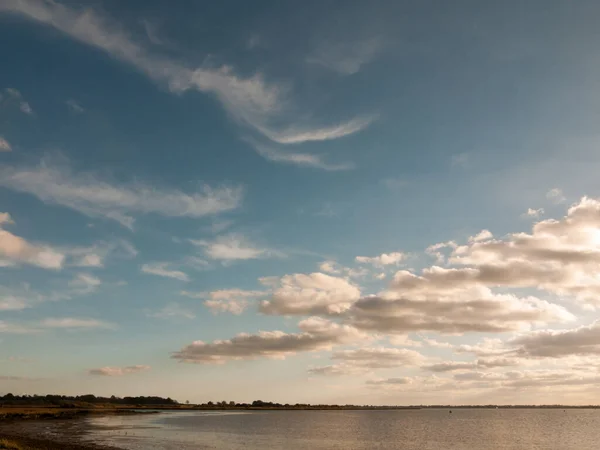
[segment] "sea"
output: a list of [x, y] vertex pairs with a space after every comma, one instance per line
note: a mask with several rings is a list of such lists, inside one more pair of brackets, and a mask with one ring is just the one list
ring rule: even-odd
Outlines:
[[85, 441], [112, 445], [121, 449], [140, 450], [163, 449], [172, 450], [201, 449], [258, 450], [283, 449], [288, 450], [321, 449], [352, 450], [407, 449], [515, 450], [600, 449], [600, 409], [453, 409], [422, 409], [416, 410], [304, 411], [228, 411], [218, 412], [194, 411], [99, 417], [87, 418]]

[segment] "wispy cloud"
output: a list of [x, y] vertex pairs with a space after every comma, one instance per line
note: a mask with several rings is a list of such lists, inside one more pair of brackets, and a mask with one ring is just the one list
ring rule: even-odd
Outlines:
[[296, 152], [285, 149], [280, 149], [276, 148], [271, 144], [262, 144], [253, 139], [245, 139], [257, 152], [257, 153], [269, 161], [291, 164], [304, 167], [310, 167], [330, 171], [336, 171], [354, 169], [354, 164], [350, 162], [333, 164], [323, 161], [321, 156], [313, 154]]
[[84, 112], [85, 112], [85, 110], [81, 105], [80, 103], [73, 99], [69, 99], [65, 102], [70, 111], [76, 114], [80, 114]]
[[137, 373], [150, 370], [152, 367], [145, 365], [133, 365], [135, 366], [117, 367], [104, 367], [95, 369], [91, 369], [87, 372], [91, 375], [110, 376], [120, 376]]
[[78, 273], [69, 283], [69, 287], [75, 290], [76, 293], [81, 294], [86, 294], [94, 292], [102, 283], [100, 279], [90, 274], [82, 273]]
[[17, 297], [10, 295], [6, 296], [0, 296], [0, 311], [16, 311], [25, 309], [31, 306], [25, 299]]
[[566, 200], [562, 190], [559, 188], [553, 188], [547, 192], [546, 197], [547, 199], [556, 204], [559, 204], [565, 202]]
[[21, 192], [32, 194], [46, 203], [68, 207], [90, 217], [100, 217], [116, 221], [131, 229], [135, 220], [133, 214], [138, 213], [142, 214], [153, 213], [169, 217], [200, 217], [217, 214], [237, 208], [242, 202], [242, 189], [238, 187], [227, 187], [213, 188], [205, 185], [200, 192], [186, 193], [179, 190], [150, 185], [141, 182], [121, 183], [101, 177], [93, 172], [74, 173], [67, 164], [54, 164], [53, 161], [43, 160], [40, 165], [31, 167], [5, 167], [0, 169], [0, 185]]
[[39, 325], [43, 328], [65, 329], [72, 330], [108, 329], [114, 329], [116, 325], [103, 321], [94, 319], [84, 318], [65, 317], [63, 318], [48, 318], [41, 321]]
[[524, 217], [538, 218], [544, 214], [544, 208], [540, 208], [536, 209], [528, 208], [527, 212], [523, 214], [523, 218]]
[[463, 168], [464, 169], [469, 167], [470, 163], [470, 155], [467, 153], [462, 153], [458, 154], [452, 155], [451, 160], [451, 165], [452, 167], [456, 167]]
[[267, 292], [262, 291], [235, 289], [222, 289], [209, 292], [194, 292], [182, 291], [181, 295], [193, 298], [198, 298], [207, 299], [203, 304], [215, 314], [227, 312], [237, 315], [241, 314], [249, 305], [251, 300], [267, 295]]
[[182, 281], [189, 281], [189, 278], [187, 274], [181, 271], [170, 268], [171, 263], [167, 262], [154, 262], [141, 265], [141, 272], [148, 274], [165, 277], [176, 279]]
[[147, 315], [149, 317], [164, 319], [182, 318], [189, 319], [193, 319], [196, 317], [194, 313], [184, 308], [177, 303], [173, 302], [166, 305], [158, 311], [152, 312], [148, 310]]
[[65, 254], [62, 252], [47, 245], [32, 243], [2, 228], [4, 226], [13, 222], [8, 212], [0, 215], [0, 266], [12, 266], [22, 264], [26, 264], [48, 269], [61, 269], [65, 260]]
[[226, 261], [260, 259], [274, 257], [281, 257], [285, 256], [282, 252], [269, 248], [256, 245], [243, 235], [239, 234], [227, 234], [229, 235], [220, 236], [211, 241], [201, 240], [189, 240], [192, 244], [203, 248], [206, 256], [211, 259]]
[[355, 261], [362, 264], [370, 264], [376, 267], [381, 267], [389, 265], [397, 265], [401, 262], [406, 259], [406, 254], [399, 252], [393, 252], [391, 253], [384, 253], [380, 255], [372, 257], [360, 256], [355, 257]]
[[[14, 88], [4, 88], [4, 94], [0, 96], [0, 103], [10, 105], [14, 105], [18, 107], [21, 112], [28, 115], [33, 115], [33, 110], [30, 105], [23, 97], [20, 91]], [[2, 10], [3, 5], [0, 4], [0, 13]]]
[[306, 58], [306, 62], [319, 65], [343, 75], [351, 75], [357, 73], [361, 67], [374, 59], [381, 50], [382, 46], [381, 38], [376, 37], [360, 41], [335, 43], [327, 42], [321, 43], [313, 53]]
[[[236, 74], [232, 67], [224, 65], [217, 68], [205, 66], [194, 68], [175, 60], [152, 53], [143, 45], [135, 41], [121, 27], [92, 9], [73, 9], [59, 3], [39, 0], [10, 0], [0, 3], [0, 12], [15, 14], [52, 27], [83, 43], [101, 49], [115, 58], [132, 65], [155, 81], [166, 83], [173, 92], [182, 92], [192, 89], [215, 95], [234, 120], [253, 129], [278, 142], [301, 142], [307, 140], [331, 139], [344, 128], [359, 130], [354, 120], [345, 125], [337, 126], [333, 132], [330, 128], [311, 127], [301, 131], [282, 128], [272, 124], [281, 120], [283, 113], [289, 113], [288, 100], [289, 87], [283, 84], [267, 83], [263, 74], [258, 73], [245, 78]], [[292, 120], [298, 120], [296, 115]]]
[[332, 126], [315, 129], [304, 129], [295, 127], [291, 127], [281, 131], [266, 133], [273, 141], [282, 144], [298, 144], [313, 141], [323, 141], [341, 138], [361, 131], [368, 127], [377, 118], [376, 114], [363, 117], [360, 117]]
[[8, 152], [12, 151], [12, 147], [11, 145], [4, 137], [0, 136], [0, 152]]

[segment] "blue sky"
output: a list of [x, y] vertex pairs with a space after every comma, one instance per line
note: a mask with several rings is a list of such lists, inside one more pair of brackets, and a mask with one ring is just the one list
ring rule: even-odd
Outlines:
[[597, 142], [598, 92], [597, 22], [600, 8], [595, 2], [452, 2], [302, 2], [179, 2], [176, 9], [167, 2], [5, 0], [0, 5], [0, 213], [0, 372], [4, 391], [160, 395], [191, 401], [268, 399], [287, 402], [403, 403], [517, 401], [578, 403], [598, 396], [600, 324], [596, 325], [600, 272], [600, 215]]

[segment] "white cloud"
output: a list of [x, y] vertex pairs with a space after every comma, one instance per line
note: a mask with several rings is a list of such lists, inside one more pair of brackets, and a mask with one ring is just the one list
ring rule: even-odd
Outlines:
[[375, 37], [373, 38], [351, 42], [346, 41], [338, 43], [324, 42], [319, 44], [318, 48], [310, 55], [307, 57], [306, 62], [319, 65], [343, 75], [351, 75], [357, 73], [362, 66], [370, 62], [381, 51], [382, 43], [380, 38]]
[[346, 279], [316, 272], [318, 273], [285, 275], [273, 284], [273, 292], [271, 298], [261, 303], [260, 310], [264, 313], [278, 315], [292, 315], [339, 314], [350, 308], [353, 302], [360, 298], [360, 290]]
[[80, 103], [73, 99], [68, 99], [65, 103], [71, 112], [78, 114], [85, 112], [85, 109], [82, 107]]
[[543, 215], [544, 215], [545, 212], [544, 208], [540, 208], [536, 209], [528, 208], [527, 212], [524, 215], [524, 217], [538, 218]]
[[299, 322], [300, 333], [287, 333], [280, 331], [262, 331], [254, 335], [243, 333], [227, 340], [218, 340], [208, 343], [201, 341], [196, 341], [174, 353], [171, 358], [190, 363], [221, 364], [231, 360], [242, 360], [262, 357], [282, 359], [298, 352], [325, 350], [335, 345], [348, 344], [366, 339], [367, 336], [350, 326], [337, 324], [318, 317], [312, 317]]
[[281, 144], [297, 144], [314, 141], [321, 141], [337, 139], [354, 134], [365, 129], [378, 118], [374, 115], [360, 117], [329, 127], [308, 130], [299, 128], [291, 127], [279, 132], [272, 132], [267, 136], [272, 140]]
[[[20, 237], [0, 228], [0, 265], [9, 266], [23, 264], [27, 264], [47, 269], [62, 269], [65, 258], [65, 254], [58, 250], [46, 245], [31, 243]], [[8, 213], [2, 213], [0, 216], [0, 226], [13, 223]]]
[[182, 307], [177, 303], [172, 302], [164, 306], [160, 311], [154, 312], [149, 312], [146, 314], [150, 317], [165, 319], [178, 318], [193, 319], [196, 317], [194, 313]]
[[133, 213], [143, 214], [154, 213], [169, 217], [200, 217], [217, 214], [235, 209], [241, 204], [242, 188], [224, 187], [214, 189], [206, 185], [200, 192], [187, 193], [174, 189], [169, 189], [137, 182], [127, 184], [105, 179], [91, 172], [73, 173], [69, 167], [44, 160], [39, 166], [29, 167], [5, 167], [0, 170], [0, 185], [21, 192], [32, 194], [44, 202], [68, 207], [88, 216], [115, 220], [125, 226], [131, 228], [134, 221]]
[[458, 246], [454, 241], [443, 242], [434, 244], [428, 247], [425, 251], [428, 255], [435, 257], [438, 264], [442, 264], [446, 261], [447, 255], [441, 250], [454, 249]]
[[376, 267], [381, 267], [389, 265], [397, 265], [401, 262], [406, 258], [406, 254], [399, 252], [393, 252], [391, 253], [384, 253], [378, 256], [373, 257], [359, 256], [355, 257], [355, 261], [362, 264], [370, 264]]
[[449, 262], [457, 266], [464, 266], [449, 271], [435, 270], [428, 274], [429, 278], [437, 284], [481, 284], [508, 288], [525, 287], [537, 288], [555, 294], [574, 297], [586, 306], [593, 307], [599, 304], [598, 297], [600, 290], [600, 213], [600, 201], [584, 197], [576, 204], [569, 208], [566, 216], [560, 220], [549, 219], [538, 222], [533, 225], [531, 234], [517, 233], [508, 236], [503, 240], [495, 240], [473, 243], [455, 248]]
[[328, 260], [321, 263], [320, 262], [319, 269], [322, 273], [323, 272], [336, 275], [341, 273], [341, 269], [338, 266], [337, 262], [332, 260]]
[[257, 246], [251, 242], [244, 236], [240, 234], [230, 234], [217, 237], [213, 241], [199, 240], [190, 240], [191, 244], [204, 248], [204, 252], [207, 257], [211, 259], [227, 261], [259, 259], [284, 256], [281, 252], [271, 249]]
[[189, 276], [185, 273], [179, 270], [169, 268], [171, 263], [167, 262], [153, 262], [151, 263], [143, 264], [140, 269], [143, 273], [165, 277], [172, 278], [182, 281], [189, 281]]
[[471, 242], [478, 242], [485, 241], [489, 240], [493, 238], [493, 234], [488, 230], [481, 230], [477, 235], [469, 237], [468, 241]]
[[133, 365], [135, 366], [119, 367], [104, 367], [95, 369], [91, 369], [87, 372], [91, 375], [110, 376], [121, 376], [129, 374], [137, 373], [150, 370], [150, 366], [144, 365]]
[[99, 49], [115, 58], [131, 65], [155, 81], [167, 84], [172, 91], [178, 93], [193, 89], [214, 95], [234, 120], [263, 134], [276, 142], [285, 143], [298, 143], [311, 140], [330, 139], [349, 134], [363, 128], [356, 123], [363, 119], [355, 119], [332, 128], [306, 126], [306, 128], [279, 126], [283, 118], [296, 123], [299, 115], [292, 113], [293, 109], [289, 104], [289, 88], [285, 85], [266, 82], [263, 74], [259, 73], [244, 78], [236, 74], [230, 66], [210, 67], [206, 65], [195, 68], [157, 54], [152, 54], [142, 45], [136, 42], [120, 27], [90, 8], [82, 9], [74, 9], [58, 3], [39, 0], [10, 0], [0, 3], [0, 12], [15, 14], [36, 22], [52, 27], [81, 42]]
[[559, 204], [565, 202], [566, 200], [562, 190], [558, 188], [554, 188], [550, 190], [549, 190], [546, 195], [547, 199], [556, 204]]
[[[411, 288], [409, 282], [398, 283], [398, 274], [391, 288], [378, 296], [364, 298], [355, 303], [349, 312], [349, 323], [360, 329], [383, 333], [402, 334], [411, 331], [436, 331], [446, 333], [485, 332], [500, 332], [515, 331], [528, 328], [533, 324], [540, 324], [573, 320], [574, 316], [562, 307], [534, 297], [520, 298], [510, 294], [494, 294], [488, 288], [482, 287], [469, 288], [455, 287], [446, 291], [429, 286], [423, 279], [423, 286]], [[416, 279], [422, 280], [422, 278], [409, 274]]]
[[12, 147], [10, 144], [4, 137], [0, 136], [0, 152], [8, 152], [12, 151]]
[[266, 292], [262, 291], [235, 289], [224, 289], [208, 292], [195, 292], [182, 291], [181, 295], [187, 296], [193, 298], [202, 298], [207, 300], [203, 304], [215, 314], [227, 312], [237, 315], [241, 314], [249, 305], [251, 300], [266, 295]]

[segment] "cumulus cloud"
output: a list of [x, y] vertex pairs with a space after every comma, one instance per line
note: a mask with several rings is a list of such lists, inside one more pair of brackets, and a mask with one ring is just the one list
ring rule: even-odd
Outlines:
[[242, 190], [238, 187], [229, 187], [213, 188], [206, 186], [199, 192], [187, 193], [174, 189], [170, 189], [147, 185], [141, 182], [125, 184], [103, 178], [91, 172], [73, 173], [69, 167], [64, 165], [58, 165], [43, 160], [39, 166], [29, 167], [5, 167], [0, 170], [0, 185], [16, 191], [28, 193], [37, 197], [44, 202], [68, 207], [90, 217], [100, 217], [116, 221], [131, 229], [135, 220], [133, 214], [141, 214], [154, 213], [169, 217], [202, 217], [236, 209], [241, 204]]
[[510, 294], [494, 294], [486, 287], [468, 288], [457, 287], [445, 292], [437, 289], [391, 290], [379, 296], [362, 298], [354, 304], [349, 312], [349, 323], [358, 328], [375, 332], [403, 334], [410, 331], [436, 331], [446, 333], [484, 332], [502, 332], [522, 330], [532, 325], [573, 320], [574, 316], [562, 307], [534, 297], [520, 298]]
[[223, 289], [209, 292], [199, 292], [197, 293], [182, 291], [181, 294], [193, 298], [206, 298], [204, 305], [208, 308], [215, 314], [227, 312], [237, 315], [241, 314], [250, 304], [250, 300], [266, 295], [266, 292], [253, 290], [231, 289]]
[[317, 317], [312, 317], [299, 322], [300, 333], [287, 333], [280, 331], [262, 331], [256, 334], [242, 333], [233, 338], [225, 340], [216, 340], [210, 343], [196, 341], [173, 353], [172, 358], [189, 363], [220, 364], [232, 360], [254, 359], [260, 357], [274, 358], [281, 359], [299, 352], [326, 350], [336, 345], [355, 343], [368, 337], [354, 328], [346, 325], [342, 325]]
[[481, 230], [477, 235], [469, 237], [469, 242], [478, 242], [485, 241], [489, 240], [493, 238], [493, 234], [488, 230]]
[[573, 355], [586, 356], [592, 355], [596, 356], [600, 355], [600, 321], [596, 321], [590, 325], [582, 326], [574, 329], [566, 330], [545, 330], [535, 331], [515, 338], [509, 341], [508, 345], [516, 348], [515, 353], [521, 357], [536, 358], [556, 358]]
[[[32, 243], [2, 228], [0, 228], [0, 266], [11, 266], [25, 264], [31, 265], [46, 269], [61, 269], [65, 260], [65, 254], [62, 252], [47, 245]], [[12, 219], [8, 213], [0, 213], [0, 227], [13, 223]]]
[[508, 288], [529, 287], [544, 290], [555, 294], [574, 297], [581, 302], [592, 307], [598, 304], [600, 265], [600, 201], [584, 197], [576, 204], [569, 208], [566, 216], [560, 220], [549, 219], [534, 223], [531, 234], [523, 233], [515, 233], [502, 240], [490, 240], [482, 242], [476, 242], [454, 248], [449, 262], [460, 267], [446, 271], [435, 267], [426, 274], [427, 282], [438, 286], [469, 285], [481, 284], [492, 287], [504, 287]]
[[137, 373], [150, 370], [150, 366], [144, 365], [133, 365], [135, 366], [117, 367], [104, 367], [95, 369], [91, 369], [87, 372], [91, 375], [110, 376], [120, 376]]
[[354, 119], [339, 125], [322, 127], [309, 124], [283, 126], [281, 121], [298, 122], [298, 114], [293, 114], [294, 109], [290, 104], [289, 94], [290, 90], [288, 85], [267, 82], [264, 75], [259, 73], [246, 77], [239, 76], [231, 66], [212, 67], [205, 65], [194, 68], [183, 63], [149, 51], [148, 47], [133, 40], [123, 28], [90, 8], [82, 9], [71, 8], [60, 3], [37, 0], [9, 0], [0, 3], [0, 12], [15, 14], [58, 30], [76, 40], [104, 51], [114, 58], [131, 65], [154, 81], [166, 84], [175, 93], [195, 90], [215, 96], [224, 108], [235, 121], [279, 143], [299, 143], [314, 140], [332, 139], [356, 132], [366, 126], [360, 123], [361, 119]]
[[11, 145], [4, 137], [0, 136], [0, 152], [8, 152], [12, 151], [12, 147]]
[[167, 262], [153, 262], [151, 263], [147, 263], [142, 265], [140, 269], [142, 273], [164, 277], [171, 278], [186, 282], [189, 281], [189, 276], [185, 273], [179, 270], [171, 269], [171, 263]]
[[425, 251], [428, 255], [435, 257], [437, 264], [442, 264], [446, 262], [447, 254], [448, 251], [456, 248], [459, 245], [453, 241], [448, 241], [446, 242], [442, 242], [434, 244], [428, 247]]
[[355, 261], [362, 264], [370, 264], [376, 267], [381, 267], [389, 265], [397, 265], [401, 262], [406, 258], [406, 254], [399, 252], [394, 252], [392, 253], [384, 253], [378, 256], [373, 257], [359, 256], [355, 257]]
[[277, 315], [290, 315], [339, 314], [349, 309], [353, 303], [360, 298], [360, 289], [345, 279], [317, 272], [310, 274], [296, 274], [282, 276], [273, 286], [273, 292], [271, 298], [262, 302], [260, 308], [262, 313]]
[[284, 256], [281, 252], [254, 244], [244, 236], [240, 234], [229, 234], [218, 237], [212, 241], [202, 240], [189, 240], [192, 244], [203, 248], [206, 256], [211, 259], [228, 261], [259, 259]]

